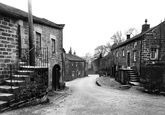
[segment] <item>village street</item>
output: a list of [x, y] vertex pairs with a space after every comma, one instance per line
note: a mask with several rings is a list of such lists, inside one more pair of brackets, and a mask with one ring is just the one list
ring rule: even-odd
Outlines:
[[165, 115], [165, 109], [164, 111], [165, 105], [165, 97], [161, 96], [151, 95], [137, 91], [133, 89], [129, 89], [125, 90], [114, 89], [110, 87], [101, 87], [96, 85], [95, 82], [97, 77], [100, 77], [97, 75], [89, 75], [89, 77], [81, 78], [77, 79], [66, 84], [69, 88], [68, 95], [64, 98], [63, 98], [57, 103], [52, 104], [44, 105], [44, 107], [40, 106], [38, 106], [22, 110], [19, 110], [7, 113], [5, 113], [11, 115], [15, 114], [19, 115], [23, 114], [34, 115]]

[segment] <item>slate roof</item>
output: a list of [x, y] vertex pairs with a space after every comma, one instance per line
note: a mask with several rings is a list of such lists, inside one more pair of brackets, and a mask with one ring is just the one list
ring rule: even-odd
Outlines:
[[[20, 19], [25, 20], [27, 21], [28, 19], [28, 13], [19, 9], [13, 7], [0, 3], [0, 13], [4, 15]], [[33, 20], [35, 24], [36, 23], [48, 26], [59, 29], [64, 29], [62, 28], [66, 25], [62, 24], [57, 24], [46, 19], [37, 17], [35, 16], [33, 16]]]
[[[160, 25], [160, 24], [156, 26], [151, 28], [146, 31], [135, 36], [126, 40], [123, 42], [117, 45], [116, 45], [110, 49], [112, 50], [116, 49], [125, 45], [135, 40], [139, 39], [148, 32], [151, 31]], [[162, 23], [163, 23], [163, 22], [162, 21]]]
[[70, 54], [66, 54], [66, 58], [71, 61], [77, 61], [81, 62], [79, 61], [84, 62], [85, 60], [80, 57], [76, 55]]

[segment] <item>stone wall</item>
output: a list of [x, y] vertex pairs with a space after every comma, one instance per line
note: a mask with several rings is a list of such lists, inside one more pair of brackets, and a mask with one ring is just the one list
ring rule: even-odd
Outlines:
[[[128, 54], [126, 53], [130, 52], [131, 58], [130, 57], [131, 64], [130, 62], [130, 67], [136, 70], [137, 70], [138, 73], [140, 73], [140, 66], [144, 66], [148, 64], [161, 62], [165, 62], [165, 23], [161, 23], [163, 24], [159, 25], [152, 29], [142, 36], [135, 41], [135, 40], [120, 47], [113, 50], [112, 52], [114, 56], [114, 64], [120, 67], [123, 66], [123, 67], [127, 67], [128, 64], [127, 63]], [[151, 60], [150, 58], [151, 52], [151, 48], [154, 47], [155, 47], [159, 49], [158, 52], [158, 59], [154, 60]], [[133, 53], [135, 50], [136, 52], [136, 60], [135, 62], [133, 58], [134, 58]], [[134, 47], [134, 44], [136, 41], [137, 43], [136, 47]], [[125, 53], [125, 56], [123, 56], [123, 49]], [[118, 51], [118, 56], [117, 54]]]
[[[147, 33], [146, 33], [142, 42], [142, 65], [150, 64], [154, 62], [156, 63], [163, 62], [165, 61], [165, 25], [163, 22], [162, 24], [158, 26], [151, 31], [150, 31]], [[150, 57], [151, 49], [152, 47], [157, 48], [158, 48], [158, 58], [155, 60], [151, 60]]]
[[[9, 72], [9, 68], [10, 64], [14, 64], [14, 63], [18, 62], [19, 56], [19, 49], [27, 49], [29, 48], [28, 29], [28, 22], [23, 20], [17, 19], [15, 19], [11, 17], [7, 17], [0, 15], [0, 79], [2, 79], [7, 76]], [[37, 23], [34, 23], [34, 45], [36, 45], [36, 32], [40, 33], [41, 35], [41, 47], [46, 48], [48, 48], [48, 55], [49, 79], [49, 89], [53, 88], [52, 87], [52, 69], [55, 64], [59, 64], [62, 70], [62, 61], [61, 57], [62, 51], [62, 38], [63, 40], [62, 35], [63, 34], [61, 29], [57, 29], [52, 27], [45, 26]], [[52, 49], [52, 40], [50, 39], [55, 39], [56, 45], [55, 44], [56, 50], [53, 54]], [[37, 58], [36, 61], [37, 63]]]
[[[48, 62], [49, 72], [49, 88], [51, 91], [52, 87], [52, 69], [55, 64], [56, 64], [60, 65], [61, 69], [63, 69], [62, 66], [62, 57], [61, 59], [62, 51], [62, 30], [53, 28], [46, 26], [41, 25], [36, 23], [34, 23], [34, 44], [36, 47], [36, 32], [41, 34], [41, 47], [44, 48], [48, 48], [48, 60], [49, 64]], [[29, 36], [27, 36], [28, 30], [28, 24], [27, 22], [23, 22], [22, 29], [22, 36], [21, 34], [22, 38], [22, 48], [24, 48], [28, 47], [27, 37]], [[56, 41], [55, 48], [56, 50], [53, 54], [52, 47], [52, 41], [50, 40], [55, 39], [55, 43]], [[37, 59], [37, 55], [36, 58], [36, 64], [38, 60]], [[63, 78], [59, 79], [62, 80], [62, 79]]]
[[41, 97], [47, 93], [48, 83], [48, 68], [35, 68], [33, 71], [35, 72], [31, 73], [30, 79], [29, 81], [25, 83], [26, 88], [22, 88], [19, 93], [20, 94], [16, 94], [16, 99], [18, 99], [18, 101], [24, 100], [26, 99], [30, 99], [36, 97]]
[[0, 79], [4, 79], [3, 78], [8, 76], [10, 64], [12, 63], [16, 63], [16, 59], [18, 58], [18, 39], [17, 30], [18, 26], [17, 24], [17, 20], [15, 20], [15, 19], [0, 15]]
[[64, 80], [66, 81], [69, 81], [74, 79], [84, 77], [85, 75], [85, 62], [81, 62], [71, 61], [66, 61], [65, 78], [64, 76]]
[[[113, 50], [112, 54], [113, 52], [114, 60], [114, 64], [120, 67], [122, 67], [127, 68], [128, 66], [127, 60], [128, 56], [128, 52], [130, 52], [130, 67], [133, 68], [138, 72], [141, 70], [139, 69], [140, 63], [140, 55], [141, 51], [140, 53], [141, 49], [140, 51], [141, 47], [141, 41], [140, 39], [135, 41], [134, 41], [127, 44], [114, 50]], [[134, 56], [133, 53], [136, 52], [136, 60], [134, 60]]]

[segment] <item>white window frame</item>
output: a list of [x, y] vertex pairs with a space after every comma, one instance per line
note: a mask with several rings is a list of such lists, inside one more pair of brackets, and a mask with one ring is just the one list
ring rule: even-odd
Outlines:
[[118, 50], [116, 53], [116, 57], [118, 57]]
[[136, 42], [135, 40], [134, 45], [133, 47], [136, 48], [137, 44], [137, 40]]
[[[158, 48], [151, 48], [150, 57], [151, 60], [157, 60], [158, 58]], [[154, 57], [152, 57], [152, 49], [156, 49], [156, 51]]]
[[74, 71], [72, 71], [72, 77], [74, 77]]
[[78, 67], [78, 62], [76, 62], [76, 67]]
[[126, 50], [122, 49], [122, 54], [123, 58], [125, 55], [125, 51]]
[[133, 52], [133, 61], [136, 62], [137, 60], [136, 59], [137, 53], [135, 49]]

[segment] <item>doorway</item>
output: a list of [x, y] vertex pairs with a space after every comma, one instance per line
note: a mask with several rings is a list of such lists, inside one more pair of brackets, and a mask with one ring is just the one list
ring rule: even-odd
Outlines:
[[55, 90], [59, 89], [60, 87], [60, 69], [61, 69], [59, 65], [57, 64], [53, 67], [52, 72], [52, 89]]
[[130, 52], [127, 52], [127, 67], [130, 67]]

